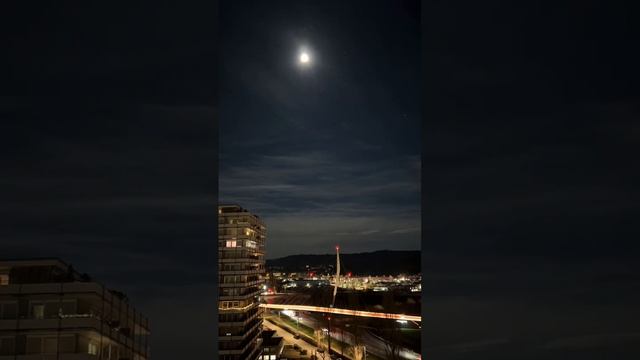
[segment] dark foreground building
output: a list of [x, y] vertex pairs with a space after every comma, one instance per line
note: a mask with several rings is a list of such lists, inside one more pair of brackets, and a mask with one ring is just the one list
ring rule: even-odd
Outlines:
[[258, 217], [237, 205], [219, 205], [218, 212], [219, 292], [219, 359], [224, 360], [256, 360], [260, 354], [260, 334], [262, 326], [262, 310], [259, 306], [259, 295], [262, 289], [265, 267], [265, 245], [266, 229], [264, 224]]
[[262, 345], [262, 351], [260, 356], [258, 360], [277, 360], [281, 359], [281, 355], [283, 351], [284, 345], [284, 341], [282, 337], [275, 336], [277, 331], [271, 330], [263, 330], [261, 335]]
[[148, 320], [133, 308], [125, 295], [92, 281], [89, 276], [77, 272], [69, 265], [58, 259], [0, 261], [0, 360], [97, 360], [145, 360], [149, 358], [148, 338], [150, 333]]

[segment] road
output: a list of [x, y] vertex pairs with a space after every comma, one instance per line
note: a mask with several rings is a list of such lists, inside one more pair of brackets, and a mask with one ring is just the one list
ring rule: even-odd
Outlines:
[[[387, 358], [387, 346], [385, 341], [377, 336], [373, 335], [369, 331], [365, 330], [361, 335], [359, 342], [365, 345], [368, 352], [381, 358]], [[326, 323], [320, 323], [314, 318], [302, 312], [298, 312], [299, 322], [304, 325], [314, 329], [323, 328], [327, 327]], [[331, 337], [334, 339], [350, 344], [354, 344], [354, 337], [352, 333], [343, 329], [338, 329], [332, 328]], [[421, 358], [420, 355], [409, 349], [403, 348], [400, 351], [400, 356], [404, 359], [415, 360]], [[339, 351], [339, 344], [337, 349], [332, 345], [332, 349]], [[282, 316], [287, 316], [283, 314]]]
[[285, 304], [271, 304], [267, 303], [265, 304], [260, 304], [260, 307], [278, 310], [284, 310], [305, 311], [323, 313], [329, 313], [341, 315], [388, 319], [399, 320], [404, 320], [416, 322], [421, 322], [421, 316], [410, 315], [390, 313], [375, 312], [347, 309], [303, 305]]
[[303, 349], [307, 350], [308, 355], [313, 354], [316, 348], [308, 343], [302, 339], [295, 339], [293, 335], [286, 330], [267, 319], [268, 324], [265, 325], [272, 330], [276, 330], [277, 334], [284, 339], [285, 344], [297, 344]]

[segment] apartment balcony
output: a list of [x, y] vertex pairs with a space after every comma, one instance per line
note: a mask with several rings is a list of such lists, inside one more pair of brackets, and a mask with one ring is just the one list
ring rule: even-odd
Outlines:
[[77, 329], [81, 328], [88, 329], [93, 329], [97, 331], [101, 329], [101, 323], [100, 319], [96, 317], [86, 316], [87, 317], [67, 318], [62, 319], [58, 318], [51, 318], [39, 319], [29, 318], [4, 320], [0, 320], [0, 330], [28, 330], [71, 329]]
[[261, 316], [264, 311], [263, 308], [257, 307], [255, 312], [245, 319], [246, 320], [240, 321], [233, 321], [231, 322], [219, 321], [219, 327], [222, 326], [245, 326], [253, 320]]
[[[262, 325], [262, 319], [254, 319], [252, 323], [251, 321], [248, 326], [241, 330], [241, 334], [237, 335], [226, 336], [220, 333], [218, 338], [220, 342], [235, 341], [239, 341], [247, 339], [253, 339], [258, 336], [260, 332], [254, 333], [255, 330]], [[248, 340], [249, 342], [252, 340]]]
[[[60, 355], [52, 354], [40, 354], [18, 355], [0, 355], [0, 360], [98, 360], [99, 356], [86, 353], [61, 353]], [[148, 357], [141, 355], [141, 359], [147, 359]]]
[[102, 285], [94, 282], [70, 282], [66, 283], [53, 283], [31, 284], [14, 284], [0, 287], [0, 295], [17, 294], [29, 295], [44, 294], [58, 294], [62, 293], [67, 294], [82, 294], [93, 293], [102, 296], [104, 289]]
[[263, 263], [266, 261], [263, 259], [261, 259], [257, 257], [244, 257], [224, 258], [220, 257], [219, 260], [220, 263], [253, 263], [251, 264], [259, 263]]
[[97, 360], [100, 358], [96, 355], [93, 355], [85, 353], [68, 353], [59, 355], [53, 354], [40, 354], [18, 355], [0, 356], [0, 360]]
[[219, 355], [245, 355], [244, 359], [254, 359], [253, 356], [257, 356], [260, 351], [261, 340], [259, 336], [261, 332], [257, 331], [251, 336], [246, 338], [238, 347], [234, 347], [233, 349], [225, 348], [224, 344], [227, 342], [223, 341], [219, 341]]
[[242, 300], [243, 300], [254, 297], [259, 295], [262, 291], [262, 290], [258, 288], [256, 289], [248, 292], [244, 294], [232, 295], [224, 295], [220, 294], [219, 296], [219, 300], [221, 301]]
[[88, 315], [69, 316], [62, 318], [52, 318], [36, 319], [32, 318], [10, 319], [6, 319], [0, 320], [0, 330], [6, 333], [21, 332], [37, 332], [58, 331], [70, 333], [76, 333], [79, 331], [89, 331], [109, 338], [116, 342], [133, 347], [136, 352], [143, 353], [147, 350], [145, 346], [135, 339], [138, 336], [143, 337], [149, 335], [149, 331], [138, 326], [135, 332], [132, 331], [126, 332], [124, 328], [115, 328], [103, 322], [98, 316]]
[[245, 270], [219, 270], [219, 275], [223, 276], [224, 275], [255, 275], [263, 274], [265, 273], [265, 269], [247, 269]]
[[241, 287], [248, 287], [253, 286], [260, 285], [265, 281], [260, 279], [261, 280], [250, 281], [246, 282], [230, 283], [222, 283], [218, 285], [222, 288]]
[[265, 250], [265, 246], [255, 246], [257, 247], [242, 246], [239, 245], [234, 247], [229, 247], [219, 246], [218, 251], [226, 252], [239, 251], [244, 251], [256, 253], [263, 255]]

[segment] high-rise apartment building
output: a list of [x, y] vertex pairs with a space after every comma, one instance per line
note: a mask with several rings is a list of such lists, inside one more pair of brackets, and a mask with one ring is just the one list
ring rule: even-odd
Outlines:
[[91, 280], [88, 275], [78, 273], [69, 265], [58, 259], [0, 260], [0, 360], [86, 360], [146, 360], [149, 356], [148, 338], [150, 333], [148, 320], [132, 307], [124, 294], [107, 288]]
[[218, 305], [219, 309], [219, 359], [224, 360], [255, 360], [260, 354], [260, 334], [262, 327], [262, 310], [259, 306], [259, 295], [262, 290], [265, 268], [265, 247], [266, 229], [262, 219], [237, 205], [219, 205], [218, 211], [219, 297]]

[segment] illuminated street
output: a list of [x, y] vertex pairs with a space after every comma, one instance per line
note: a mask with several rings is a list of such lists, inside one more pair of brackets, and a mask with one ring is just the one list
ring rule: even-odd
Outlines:
[[312, 306], [302, 305], [291, 305], [269, 304], [260, 304], [260, 307], [272, 309], [283, 310], [308, 311], [310, 312], [329, 313], [350, 316], [354, 316], [385, 319], [402, 320], [421, 322], [421, 316], [416, 316], [399, 314], [375, 312], [352, 310], [348, 309], [332, 308]]
[[277, 335], [283, 338], [285, 342], [285, 344], [296, 345], [300, 346], [301, 349], [307, 350], [307, 354], [309, 355], [313, 354], [316, 349], [313, 345], [311, 345], [302, 339], [295, 339], [292, 334], [268, 319], [267, 318], [265, 325], [268, 328], [276, 331]]
[[[360, 333], [359, 343], [365, 346], [368, 353], [383, 359], [387, 357], [389, 349], [386, 341], [372, 333], [363, 326], [361, 335]], [[312, 316], [303, 312], [297, 312], [294, 315], [293, 311], [282, 311], [279, 316], [290, 318], [299, 321], [299, 324], [313, 329], [326, 329], [328, 324], [321, 322]], [[355, 343], [354, 336], [351, 331], [347, 330], [343, 327], [332, 327], [331, 335], [332, 339], [352, 345]], [[420, 359], [420, 355], [415, 352], [405, 348], [400, 348], [399, 354], [402, 359]], [[343, 350], [338, 343], [332, 345], [332, 349], [339, 353]], [[269, 322], [270, 326], [274, 322]]]

